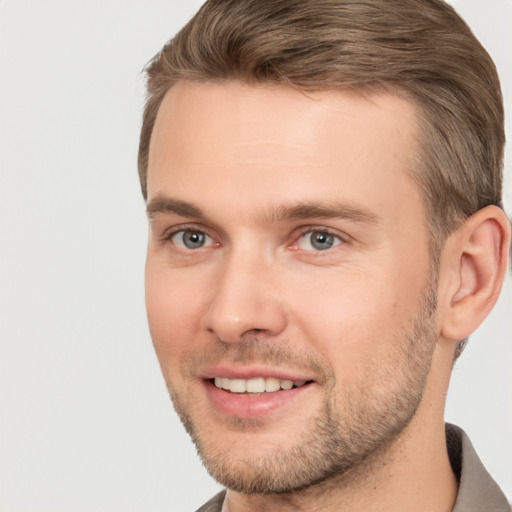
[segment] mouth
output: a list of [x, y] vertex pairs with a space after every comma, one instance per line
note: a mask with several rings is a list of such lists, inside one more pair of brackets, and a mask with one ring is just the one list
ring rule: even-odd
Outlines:
[[204, 368], [201, 375], [207, 399], [209, 403], [221, 418], [231, 417], [244, 418], [263, 418], [272, 413], [275, 420], [277, 414], [289, 415], [294, 413], [295, 409], [292, 404], [305, 403], [314, 403], [318, 398], [319, 382], [311, 379], [312, 375], [306, 375], [301, 371], [295, 372], [277, 369], [249, 367], [239, 368], [218, 365], [214, 367]]
[[216, 377], [209, 380], [217, 388], [234, 394], [257, 395], [277, 392], [284, 390], [289, 390], [306, 386], [314, 381], [299, 380], [295, 381], [285, 379], [280, 379], [273, 377], [259, 377], [247, 379]]

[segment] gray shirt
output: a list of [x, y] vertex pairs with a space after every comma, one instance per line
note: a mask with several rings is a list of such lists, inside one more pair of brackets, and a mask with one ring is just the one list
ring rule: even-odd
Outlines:
[[[459, 487], [456, 502], [452, 512], [512, 512], [512, 509], [501, 490], [484, 467], [469, 439], [462, 429], [454, 425], [446, 424], [446, 433], [448, 453], [453, 470], [459, 481]], [[226, 491], [222, 491], [195, 512], [222, 512]]]

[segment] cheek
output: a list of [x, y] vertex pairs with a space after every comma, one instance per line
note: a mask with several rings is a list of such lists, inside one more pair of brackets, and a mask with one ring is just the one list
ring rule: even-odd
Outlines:
[[300, 329], [327, 361], [331, 361], [334, 369], [339, 366], [343, 373], [352, 373], [361, 365], [363, 361], [386, 355], [396, 342], [398, 332], [402, 330], [414, 313], [418, 288], [413, 293], [406, 293], [405, 289], [388, 273], [386, 277], [375, 273], [365, 272], [361, 274], [339, 272], [336, 278], [309, 284], [308, 293], [300, 295], [296, 301], [293, 316]]
[[180, 356], [187, 347], [189, 347], [199, 323], [200, 314], [197, 308], [197, 300], [194, 296], [194, 291], [188, 286], [183, 286], [167, 272], [158, 270], [148, 261], [146, 268], [146, 307], [149, 327], [154, 347], [161, 365], [168, 367], [179, 364]]

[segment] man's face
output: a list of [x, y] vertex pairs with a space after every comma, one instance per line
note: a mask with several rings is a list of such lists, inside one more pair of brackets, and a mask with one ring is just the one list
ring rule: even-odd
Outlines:
[[179, 83], [169, 91], [160, 109], [151, 142], [148, 181], [148, 208], [150, 227], [146, 274], [146, 297], [150, 329], [160, 364], [177, 412], [193, 438], [209, 471], [226, 486], [244, 492], [290, 492], [353, 468], [383, 451], [409, 423], [421, 401], [437, 336], [435, 325], [435, 278], [431, 271], [422, 198], [409, 176], [416, 149], [416, 123], [412, 105], [396, 96], [385, 94], [361, 96], [342, 91], [308, 95], [287, 87]]

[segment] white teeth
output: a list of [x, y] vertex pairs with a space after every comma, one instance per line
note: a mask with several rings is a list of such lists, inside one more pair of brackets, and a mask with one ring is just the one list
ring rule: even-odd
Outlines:
[[235, 393], [252, 393], [275, 392], [281, 389], [286, 390], [292, 389], [292, 387], [300, 387], [304, 385], [306, 381], [302, 380], [296, 381], [285, 379], [281, 380], [273, 377], [265, 378], [262, 377], [249, 379], [232, 379], [215, 377], [214, 382], [216, 387]]
[[293, 386], [293, 381], [289, 380], [281, 380], [280, 383], [281, 388], [288, 390], [292, 388]]
[[230, 382], [230, 391], [236, 393], [245, 393], [247, 390], [247, 381], [243, 379], [231, 379]]
[[216, 388], [217, 387], [223, 389], [230, 390], [230, 380], [226, 378], [222, 378], [216, 377], [214, 380]]
[[247, 383], [246, 388], [248, 393], [261, 393], [265, 391], [265, 379], [263, 378], [253, 378], [255, 379], [251, 379], [247, 380]]
[[265, 380], [265, 391], [268, 392], [274, 392], [279, 390], [280, 388], [280, 380], [276, 378], [268, 378], [266, 379]]

